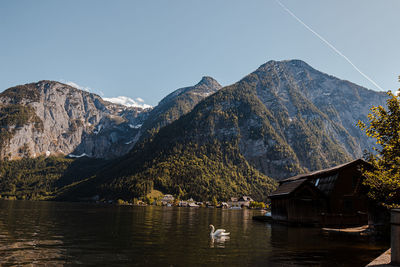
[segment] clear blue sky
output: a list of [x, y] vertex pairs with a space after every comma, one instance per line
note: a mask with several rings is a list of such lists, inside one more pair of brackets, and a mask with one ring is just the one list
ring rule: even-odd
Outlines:
[[[301, 59], [317, 69], [375, 90], [375, 86], [362, 76], [346, 61], [291, 16], [274, 0], [167, 0], [126, 1], [74, 0], [63, 1], [55, 0], [2, 0], [0, 6], [0, 91], [15, 85], [46, 79], [72, 81], [82, 86], [89, 87], [95, 92], [103, 92], [105, 97], [124, 95], [133, 98], [140, 97], [153, 106], [168, 93], [178, 88], [195, 84], [205, 75], [212, 76], [223, 85], [234, 83], [268, 60]], [[311, 0], [281, 0], [290, 10], [344, 54], [363, 72], [386, 90], [396, 90], [400, 85], [396, 80], [400, 72], [400, 22], [399, 17], [400, 1], [396, 0], [333, 0], [329, 1]]]

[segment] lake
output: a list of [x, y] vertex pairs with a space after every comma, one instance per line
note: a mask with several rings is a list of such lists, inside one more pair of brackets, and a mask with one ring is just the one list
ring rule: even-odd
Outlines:
[[[335, 266], [363, 266], [388, 248], [388, 244], [371, 241], [356, 241], [352, 239], [326, 236], [317, 228], [303, 228], [264, 223], [252, 220], [252, 216], [261, 214], [253, 210], [228, 210], [203, 208], [147, 207], [118, 206], [72, 203], [14, 201], [0, 201], [0, 265], [5, 266], [31, 264], [65, 265], [120, 266]], [[209, 234], [209, 224], [213, 224], [218, 228], [226, 228], [231, 234], [228, 240], [211, 240]]]

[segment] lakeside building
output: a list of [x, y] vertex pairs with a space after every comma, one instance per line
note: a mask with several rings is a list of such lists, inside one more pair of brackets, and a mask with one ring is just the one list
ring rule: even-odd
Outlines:
[[250, 202], [254, 201], [251, 197], [247, 196], [243, 196], [239, 198], [233, 197], [231, 197], [229, 201], [227, 203], [230, 208], [237, 208], [248, 207], [250, 206]]
[[227, 202], [221, 202], [221, 208], [229, 208], [229, 206]]
[[369, 164], [361, 158], [353, 161], [327, 169], [317, 171], [307, 174], [302, 174], [280, 181], [278, 189], [270, 195], [272, 210], [272, 220], [298, 224], [339, 225], [362, 225], [368, 223], [368, 201], [365, 189], [361, 184], [364, 178], [361, 172], [361, 167], [368, 168]]
[[173, 204], [174, 200], [174, 197], [170, 194], [166, 194], [166, 196], [165, 194], [161, 200], [162, 205], [166, 205], [170, 204], [169, 205]]
[[179, 201], [178, 206], [181, 207], [201, 207], [199, 206], [203, 203], [200, 203], [200, 205], [196, 203], [197, 202], [192, 199], [194, 198], [191, 198], [185, 201], [183, 200]]

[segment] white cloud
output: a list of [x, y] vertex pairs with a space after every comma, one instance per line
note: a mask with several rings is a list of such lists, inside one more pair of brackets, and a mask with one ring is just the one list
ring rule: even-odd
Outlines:
[[89, 92], [90, 92], [93, 90], [89, 87], [81, 86], [74, 82], [70, 81], [61, 80], [61, 82], [66, 84], [72, 87], [82, 90]]
[[89, 87], [82, 86], [74, 82], [61, 79], [60, 82], [68, 85], [78, 89], [93, 93], [96, 93], [101, 96], [103, 99], [112, 103], [123, 105], [129, 107], [137, 107], [145, 109], [147, 108], [151, 108], [153, 106], [143, 103], [145, 102], [142, 98], [138, 97], [134, 99], [124, 96], [120, 96], [116, 97], [108, 98], [103, 97], [105, 93], [101, 90], [99, 90], [93, 89]]
[[103, 98], [103, 99], [112, 103], [123, 105], [129, 107], [130, 107], [151, 108], [152, 106], [143, 103], [144, 101], [144, 100], [140, 98], [136, 98], [136, 102], [134, 99], [124, 96], [117, 96], [119, 97], [107, 98]]
[[60, 82], [68, 85], [78, 89], [81, 90], [88, 92], [97, 94], [103, 97], [104, 96], [104, 92], [101, 90], [94, 89], [90, 87], [86, 86], [82, 86], [72, 81], [69, 81], [61, 79]]

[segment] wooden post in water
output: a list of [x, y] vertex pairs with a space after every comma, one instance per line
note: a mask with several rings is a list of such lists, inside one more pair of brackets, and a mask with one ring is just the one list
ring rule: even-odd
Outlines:
[[393, 264], [400, 265], [400, 209], [392, 209], [391, 212], [391, 263]]

